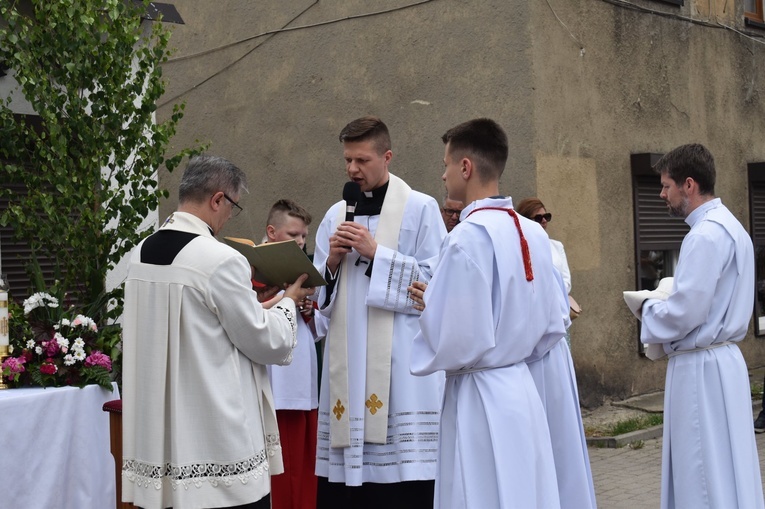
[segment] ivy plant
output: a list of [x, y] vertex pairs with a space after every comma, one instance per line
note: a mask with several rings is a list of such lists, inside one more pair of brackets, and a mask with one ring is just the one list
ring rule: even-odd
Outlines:
[[[12, 227], [15, 236], [31, 246], [30, 281], [34, 281], [38, 255], [42, 253], [54, 261], [58, 287], [65, 288], [79, 303], [110, 302], [108, 313], [105, 306], [99, 318], [120, 316], [122, 309], [121, 288], [105, 292], [106, 274], [150, 231], [140, 225], [169, 193], [159, 187], [157, 170], [162, 165], [171, 172], [183, 159], [199, 152], [202, 148], [185, 149], [167, 158], [171, 140], [182, 117], [184, 104], [175, 105], [169, 118], [160, 124], [155, 121], [156, 102], [165, 92], [161, 64], [168, 59], [170, 30], [161, 23], [141, 23], [149, 1], [117, 0], [12, 0], [0, 2], [0, 60], [19, 84], [18, 89], [34, 111], [36, 116], [13, 115], [10, 96], [0, 100], [0, 190], [10, 201], [9, 207], [0, 214], [0, 225]], [[2, 184], [16, 185], [14, 193]]]

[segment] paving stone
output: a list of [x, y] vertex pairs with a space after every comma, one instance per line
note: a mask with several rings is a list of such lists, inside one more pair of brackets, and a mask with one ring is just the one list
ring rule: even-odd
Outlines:
[[[645, 440], [642, 448], [631, 449], [627, 446], [619, 448], [588, 448], [590, 459], [598, 507], [602, 509], [654, 509], [660, 506], [662, 439]], [[765, 434], [756, 434], [756, 440], [760, 463], [761, 473], [765, 471]], [[756, 417], [757, 408], [752, 417]]]

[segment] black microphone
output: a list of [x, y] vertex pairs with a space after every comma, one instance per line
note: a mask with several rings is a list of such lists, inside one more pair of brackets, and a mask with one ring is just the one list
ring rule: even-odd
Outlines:
[[361, 192], [359, 184], [355, 182], [350, 181], [345, 183], [342, 195], [343, 199], [346, 203], [346, 210], [345, 221], [353, 221], [354, 219], [355, 209], [361, 194]]

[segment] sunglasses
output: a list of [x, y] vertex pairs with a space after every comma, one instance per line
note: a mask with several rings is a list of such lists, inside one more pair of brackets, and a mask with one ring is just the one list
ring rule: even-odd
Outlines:
[[549, 213], [542, 214], [538, 214], [532, 217], [533, 220], [539, 223], [541, 223], [543, 220], [547, 222], [551, 222], [552, 214], [548, 212]]

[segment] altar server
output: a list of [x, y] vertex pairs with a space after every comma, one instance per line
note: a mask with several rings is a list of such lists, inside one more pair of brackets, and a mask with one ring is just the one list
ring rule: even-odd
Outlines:
[[[315, 343], [317, 337], [314, 301], [307, 299], [298, 303], [300, 317], [297, 321], [297, 345], [293, 352], [293, 361], [287, 366], [267, 366], [273, 392], [284, 463], [284, 473], [272, 477], [272, 509], [311, 509], [316, 506], [317, 482], [315, 471], [318, 395], [318, 370]], [[312, 217], [303, 207], [288, 199], [280, 199], [272, 207], [267, 218], [266, 235], [267, 242], [295, 241], [301, 249], [305, 246]]]
[[661, 508], [763, 508], [763, 495], [758, 456], [753, 430], [751, 397], [747, 366], [736, 343], [745, 338], [753, 310], [754, 284], [754, 255], [751, 238], [739, 222], [714, 194], [716, 171], [712, 154], [701, 144], [679, 146], [661, 158], [654, 168], [661, 177], [661, 198], [666, 202], [670, 215], [684, 218], [691, 229], [683, 240], [671, 290], [666, 300], [651, 298], [643, 302], [641, 336], [643, 343], [660, 346], [662, 353], [669, 355], [665, 389]]
[[[321, 313], [330, 319], [320, 393], [316, 473], [319, 477], [318, 507], [417, 508], [432, 506], [439, 418], [443, 376], [413, 377], [408, 368], [412, 337], [418, 332], [418, 314], [407, 294], [407, 286], [414, 280], [429, 280], [445, 230], [438, 204], [433, 198], [411, 189], [403, 180], [388, 172], [392, 154], [388, 127], [377, 117], [363, 117], [349, 123], [340, 133], [348, 179], [359, 185], [360, 193], [357, 203], [338, 202], [329, 209], [317, 231], [315, 263], [330, 284], [321, 288], [318, 297]], [[355, 206], [355, 216], [351, 220], [346, 205]]]
[[296, 304], [314, 290], [300, 288], [307, 275], [303, 275], [283, 293], [283, 298], [269, 302], [267, 310], [260, 304], [250, 282], [251, 269], [245, 257], [214, 238], [228, 221], [247, 187], [244, 172], [223, 158], [201, 156], [191, 159], [180, 181], [178, 208], [157, 232], [147, 238], [132, 252], [125, 288], [125, 310], [123, 320], [123, 500], [145, 509], [182, 508], [270, 508], [270, 475], [282, 472], [279, 438], [265, 363], [289, 364], [296, 341]]
[[[526, 361], [536, 386], [544, 407], [552, 443], [561, 509], [593, 509], [597, 506], [591, 469], [579, 403], [578, 389], [574, 367], [566, 337], [547, 336], [547, 341], [540, 342]], [[562, 274], [555, 268], [555, 275], [560, 291], [560, 311], [566, 327], [570, 326], [568, 293]], [[554, 251], [551, 250], [554, 265]]]
[[444, 241], [436, 270], [425, 294], [425, 309], [420, 320], [421, 332], [414, 340], [411, 359], [411, 373], [424, 376], [445, 370], [447, 378], [441, 421], [435, 508], [556, 508], [560, 506], [553, 453], [543, 404], [525, 361], [540, 342], [560, 340], [566, 334], [561, 309], [561, 290], [554, 275], [548, 238], [540, 226], [514, 212], [511, 198], [499, 196], [499, 181], [508, 156], [507, 138], [501, 127], [490, 119], [475, 119], [446, 131], [443, 178], [449, 198], [465, 203], [459, 223]]

